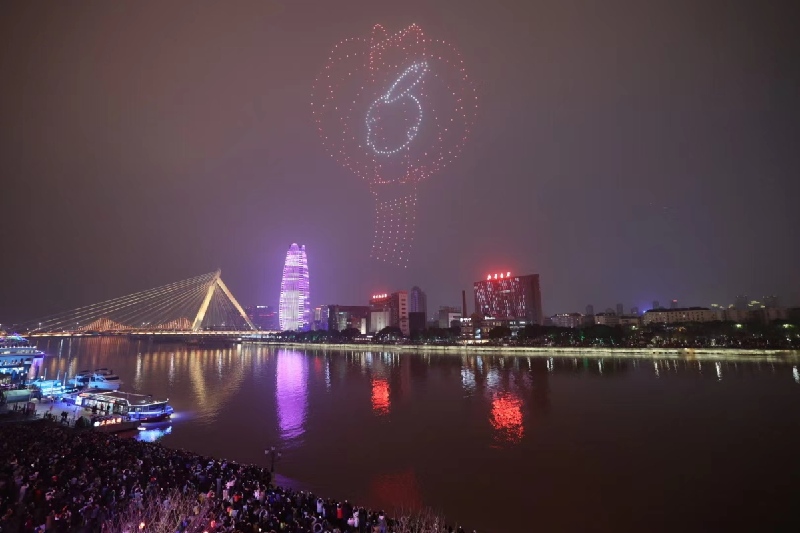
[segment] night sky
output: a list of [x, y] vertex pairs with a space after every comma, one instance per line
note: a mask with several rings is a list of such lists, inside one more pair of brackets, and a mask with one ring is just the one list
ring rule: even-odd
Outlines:
[[[598, 311], [620, 302], [646, 310], [652, 300], [690, 305], [729, 304], [737, 294], [779, 296], [784, 304], [800, 304], [797, 203], [800, 196], [800, 72], [794, 61], [800, 56], [792, 2], [696, 1], [374, 1], [260, 1], [250, 2], [1, 2], [0, 9], [0, 171], [2, 182], [0, 323], [14, 322], [134, 292], [222, 268], [223, 278], [242, 304], [277, 304], [283, 258], [291, 242], [307, 245], [313, 304], [366, 304], [369, 294], [420, 286], [428, 293], [429, 309], [460, 303], [460, 294], [488, 272], [540, 273], [545, 314], [583, 310], [591, 302]], [[407, 270], [369, 260], [373, 205], [366, 184], [338, 165], [323, 149], [311, 112], [311, 89], [333, 46], [346, 37], [367, 36], [376, 22], [393, 32], [415, 22], [430, 36], [457, 45], [477, 88], [480, 103], [474, 132], [461, 158], [420, 186], [417, 238]]]

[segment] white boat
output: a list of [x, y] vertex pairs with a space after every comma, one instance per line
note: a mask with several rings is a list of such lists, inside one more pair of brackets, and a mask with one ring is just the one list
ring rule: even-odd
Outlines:
[[94, 408], [102, 413], [125, 415], [129, 420], [144, 423], [153, 423], [169, 420], [174, 412], [173, 407], [169, 405], [167, 398], [155, 398], [150, 395], [120, 392], [112, 392], [89, 391], [78, 394], [75, 398], [75, 405], [90, 409]]
[[92, 372], [83, 371], [67, 382], [77, 388], [95, 390], [113, 391], [119, 389], [121, 384], [120, 380], [108, 380], [103, 375]]
[[120, 381], [119, 376], [114, 373], [113, 374], [113, 370], [104, 367], [100, 368], [94, 370], [95, 374], [103, 376], [107, 381]]
[[19, 384], [31, 379], [37, 378], [43, 365], [44, 353], [29, 344], [26, 338], [16, 335], [0, 335], [0, 383], [8, 381], [12, 384]]

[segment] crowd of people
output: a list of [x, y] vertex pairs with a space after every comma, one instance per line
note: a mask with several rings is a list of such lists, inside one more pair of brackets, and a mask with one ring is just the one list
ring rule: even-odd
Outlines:
[[435, 522], [411, 525], [407, 518], [392, 519], [383, 512], [317, 497], [311, 493], [271, 486], [271, 473], [263, 467], [204, 457], [193, 453], [88, 430], [77, 430], [49, 421], [0, 425], [0, 533], [21, 532], [25, 533], [76, 532], [84, 533], [169, 531], [179, 533], [251, 532], [336, 533], [452, 532], [454, 528]]

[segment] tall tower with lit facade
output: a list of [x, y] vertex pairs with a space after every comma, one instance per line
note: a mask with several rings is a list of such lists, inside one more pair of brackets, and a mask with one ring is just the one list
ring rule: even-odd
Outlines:
[[311, 320], [311, 313], [309, 297], [309, 274], [305, 246], [300, 247], [294, 242], [287, 253], [282, 277], [279, 304], [279, 321], [281, 331], [308, 330]]

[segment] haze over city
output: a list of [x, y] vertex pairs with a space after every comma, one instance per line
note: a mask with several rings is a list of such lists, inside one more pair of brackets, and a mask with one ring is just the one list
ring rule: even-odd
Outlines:
[[[796, 239], [800, 124], [798, 49], [789, 2], [610, 2], [447, 1], [353, 2], [113, 3], [78, 4], [7, 2], [0, 7], [0, 173], [3, 177], [4, 286], [0, 300], [0, 323], [22, 320], [126, 294], [222, 268], [224, 281], [243, 304], [277, 304], [284, 257], [291, 242], [305, 245], [308, 252], [312, 304], [364, 304], [371, 294], [423, 287], [430, 306], [459, 305], [461, 292], [489, 272], [540, 273], [544, 314], [610, 307], [619, 302], [645, 310], [653, 300], [699, 305], [732, 303], [736, 294], [777, 295], [785, 306], [800, 301]], [[420, 185], [415, 242], [406, 269], [369, 259], [374, 209], [366, 184], [337, 164], [322, 147], [311, 112], [311, 90], [335, 43], [350, 36], [367, 36], [376, 22], [393, 32], [418, 22], [430, 36], [456, 44], [478, 93], [478, 114], [465, 151], [453, 164]]]

